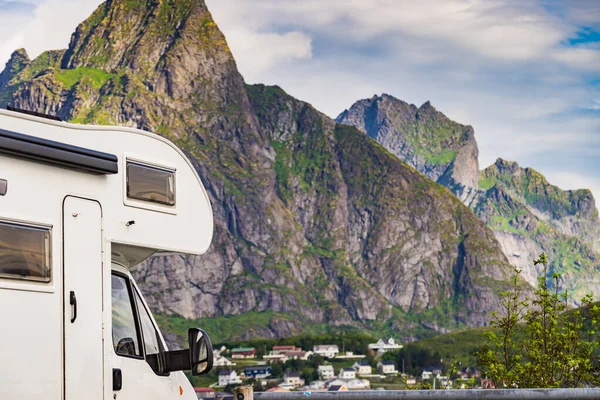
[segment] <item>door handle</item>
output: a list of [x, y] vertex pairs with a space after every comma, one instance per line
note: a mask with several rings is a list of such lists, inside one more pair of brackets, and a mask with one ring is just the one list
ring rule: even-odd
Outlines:
[[73, 310], [71, 321], [73, 324], [77, 317], [77, 301], [76, 296], [74, 291], [70, 291], [70, 305], [72, 306]]

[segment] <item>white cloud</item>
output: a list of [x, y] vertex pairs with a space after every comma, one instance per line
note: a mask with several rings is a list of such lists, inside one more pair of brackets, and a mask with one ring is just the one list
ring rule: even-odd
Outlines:
[[[594, 116], [594, 110], [600, 110], [600, 88], [587, 83], [599, 79], [600, 49], [589, 44], [567, 45], [580, 26], [600, 26], [597, 1], [576, 0], [560, 3], [561, 12], [554, 12], [537, 0], [526, 1], [512, 0], [421, 0], [206, 0], [208, 7], [226, 37], [246, 81], [279, 85], [296, 97], [311, 103], [318, 109], [333, 117], [357, 100], [384, 92], [418, 105], [428, 100], [452, 119], [474, 126], [480, 147], [480, 165], [485, 166], [499, 157], [516, 160], [525, 166], [532, 165], [564, 187], [595, 185], [592, 176], [600, 176], [600, 166], [592, 162], [600, 152], [600, 116]], [[0, 1], [0, 63], [4, 63], [14, 48], [25, 47], [32, 57], [49, 48], [65, 48], [74, 29], [102, 0], [28, 0], [30, 12], [4, 12]], [[564, 161], [575, 154], [587, 162], [577, 164]]]
[[[536, 2], [521, 2], [509, 0], [488, 1], [484, 0], [422, 0], [417, 2], [408, 0], [302, 0], [254, 0], [250, 2], [235, 0], [208, 0], [208, 4], [218, 21], [227, 32], [229, 26], [252, 26], [256, 28], [291, 26], [303, 27], [320, 32], [332, 37], [344, 38], [363, 43], [375, 39], [383, 41], [425, 39], [437, 42], [448, 50], [455, 48], [504, 63], [545, 59], [552, 59], [567, 63], [572, 66], [589, 68], [586, 60], [594, 60], [600, 53], [597, 49], [564, 49], [561, 43], [576, 33], [577, 27], [566, 23]], [[233, 36], [230, 40], [235, 48], [236, 40], [244, 40]]]
[[241, 29], [236, 29], [229, 32], [227, 37], [230, 47], [238, 62], [244, 65], [244, 74], [249, 77], [253, 77], [271, 68], [275, 67], [279, 64], [296, 60], [309, 60], [312, 56], [311, 38], [304, 34], [299, 32], [287, 32], [282, 34], [270, 33], [259, 33]]
[[72, 33], [79, 23], [89, 16], [102, 1], [98, 0], [31, 0], [17, 2], [30, 4], [29, 8], [21, 7], [11, 12], [0, 12], [0, 32], [3, 38], [0, 47], [0, 65], [4, 65], [14, 50], [22, 47], [26, 49], [30, 57], [34, 58], [45, 50], [67, 48]]
[[600, 71], [600, 50], [596, 48], [576, 47], [578, 48], [565, 48], [556, 51], [553, 55], [556, 59], [572, 67], [584, 70], [596, 71]]
[[548, 172], [546, 177], [550, 183], [559, 187], [564, 190], [588, 189], [591, 190], [596, 200], [598, 207], [600, 204], [600, 179], [596, 176], [588, 176], [577, 173], [569, 172]]

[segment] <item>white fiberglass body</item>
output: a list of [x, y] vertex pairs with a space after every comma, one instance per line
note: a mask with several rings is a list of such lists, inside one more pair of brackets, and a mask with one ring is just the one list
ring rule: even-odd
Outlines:
[[207, 194], [191, 163], [177, 147], [159, 136], [129, 128], [74, 125], [8, 111], [0, 110], [0, 360], [0, 400], [20, 400], [197, 399], [193, 389], [182, 371], [159, 374], [149, 361], [151, 354], [166, 351], [166, 345], [128, 270], [155, 252], [203, 254], [210, 245], [213, 229], [212, 213]]

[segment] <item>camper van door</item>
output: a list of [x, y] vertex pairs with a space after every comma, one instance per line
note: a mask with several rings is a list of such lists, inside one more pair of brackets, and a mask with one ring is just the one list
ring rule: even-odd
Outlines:
[[102, 211], [99, 203], [95, 201], [69, 196], [64, 199], [63, 208], [64, 288], [64, 386], [65, 400], [85, 399], [94, 400], [102, 400], [104, 387], [103, 383], [102, 296], [103, 281], [102, 264]]

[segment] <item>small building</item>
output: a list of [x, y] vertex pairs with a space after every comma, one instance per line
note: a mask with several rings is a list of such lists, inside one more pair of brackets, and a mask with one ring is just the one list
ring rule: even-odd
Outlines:
[[339, 353], [339, 349], [337, 345], [315, 345], [313, 348], [313, 353], [319, 355], [324, 356], [322, 357], [332, 358], [336, 357]]
[[280, 386], [278, 386], [266, 390], [265, 392], [288, 392], [291, 390]]
[[246, 378], [263, 379], [268, 377], [272, 375], [272, 370], [270, 366], [262, 365], [255, 365], [257, 366], [252, 366], [244, 368], [244, 375]]
[[339, 376], [338, 374], [339, 379], [351, 380], [356, 378], [356, 372], [354, 368], [342, 368], [341, 370], [340, 368]]
[[395, 364], [391, 361], [386, 360], [382, 360], [377, 364], [378, 372], [382, 374], [393, 374], [397, 373], [395, 366]]
[[216, 358], [216, 356], [220, 356], [223, 353], [227, 351], [227, 348], [223, 345], [219, 348], [213, 347], [213, 354]]
[[212, 388], [195, 387], [194, 390], [198, 399], [216, 399], [216, 391]]
[[480, 372], [477, 368], [473, 367], [465, 367], [461, 369], [460, 375], [461, 379], [478, 378], [482, 377]]
[[354, 354], [354, 353], [349, 351], [344, 354], [340, 353], [335, 356], [334, 358], [339, 359], [360, 359], [365, 358], [365, 355], [358, 354]]
[[283, 383], [287, 385], [293, 385], [294, 387], [298, 387], [304, 385], [304, 379], [301, 378], [299, 373], [297, 372], [289, 372], [284, 376], [284, 380]]
[[268, 354], [270, 355], [265, 355], [263, 356], [263, 360], [273, 362], [280, 362], [284, 363], [289, 359], [287, 355], [283, 354]]
[[377, 352], [381, 354], [385, 352], [390, 351], [401, 349], [403, 346], [397, 343], [392, 337], [388, 339], [379, 339], [376, 343], [372, 343], [368, 345], [369, 349]]
[[324, 380], [328, 380], [334, 378], [335, 378], [335, 374], [334, 369], [332, 365], [320, 365], [318, 368], [318, 372], [321, 379]]
[[279, 354], [284, 353], [290, 351], [298, 351], [302, 350], [294, 346], [282, 345], [275, 345], [277, 346], [273, 346], [271, 353], [272, 354]]
[[352, 367], [355, 369], [357, 375], [368, 375], [372, 374], [372, 369], [371, 365], [367, 362], [363, 361], [359, 362], [355, 362]]
[[342, 385], [333, 385], [328, 387], [327, 391], [330, 392], [342, 391], [346, 391], [348, 390], [345, 384], [340, 384]]
[[304, 351], [289, 351], [284, 354], [290, 359], [308, 360], [309, 357], [312, 356], [313, 352], [311, 351], [306, 352]]
[[322, 380], [316, 380], [309, 383], [309, 389], [315, 390], [324, 389], [326, 386], [326, 382]]
[[370, 388], [370, 381], [365, 379], [353, 379], [348, 381], [346, 385], [349, 390], [355, 390], [366, 389]]
[[423, 367], [421, 378], [422, 380], [426, 380], [430, 379], [434, 377], [438, 378], [441, 376], [442, 372], [442, 367], [440, 366], [426, 366], [428, 367]]
[[439, 381], [439, 387], [442, 388], [446, 388], [451, 387], [452, 383], [452, 379], [451, 381], [448, 376], [440, 376], [438, 377]]
[[226, 386], [230, 384], [241, 384], [242, 382], [238, 375], [237, 375], [236, 371], [232, 370], [221, 370], [218, 375], [218, 385], [222, 387]]
[[234, 359], [238, 359], [255, 358], [256, 354], [255, 348], [235, 348], [231, 350], [231, 358]]
[[213, 366], [230, 366], [235, 365], [234, 363], [225, 357], [223, 356], [216, 356], [214, 357]]

